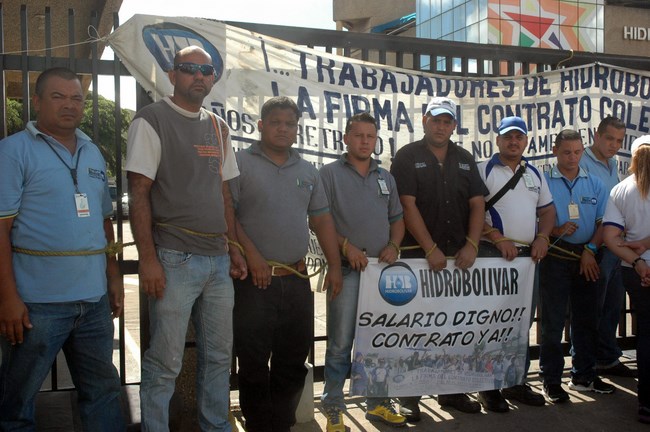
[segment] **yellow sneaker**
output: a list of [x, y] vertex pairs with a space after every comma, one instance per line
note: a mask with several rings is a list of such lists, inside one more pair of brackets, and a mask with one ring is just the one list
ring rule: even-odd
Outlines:
[[404, 426], [407, 421], [405, 417], [398, 413], [396, 411], [390, 399], [384, 399], [381, 403], [371, 410], [368, 410], [366, 414], [366, 419], [373, 421], [380, 421], [386, 424], [397, 427]]
[[326, 409], [325, 414], [327, 418], [326, 432], [345, 432], [346, 430], [344, 423], [342, 411], [338, 408], [332, 407]]

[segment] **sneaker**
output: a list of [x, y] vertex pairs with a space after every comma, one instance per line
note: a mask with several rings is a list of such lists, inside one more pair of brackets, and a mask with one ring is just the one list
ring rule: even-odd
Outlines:
[[406, 398], [400, 398], [400, 408], [399, 412], [405, 418], [407, 422], [419, 422], [421, 419], [421, 414], [419, 406], [419, 397], [408, 397]]
[[638, 378], [638, 370], [630, 368], [624, 364], [619, 362], [615, 365], [610, 367], [604, 368], [597, 368], [597, 372], [599, 375], [603, 375], [623, 377]]
[[397, 427], [404, 426], [408, 420], [405, 417], [396, 412], [392, 402], [390, 399], [384, 399], [381, 403], [371, 410], [367, 410], [365, 418], [371, 421], [380, 421], [386, 424]]
[[572, 390], [582, 392], [586, 392], [590, 391], [601, 394], [610, 394], [615, 391], [615, 387], [602, 381], [597, 375], [593, 381], [587, 382], [583, 382], [572, 379], [568, 386]]
[[504, 399], [499, 390], [490, 390], [488, 391], [482, 391], [478, 392], [478, 400], [481, 405], [488, 411], [503, 413], [507, 413], [509, 410], [509, 406], [506, 400]]
[[650, 407], [646, 407], [641, 405], [639, 405], [638, 414], [638, 421], [642, 423], [649, 424], [650, 424]]
[[555, 403], [563, 403], [569, 401], [570, 397], [568, 393], [562, 388], [561, 384], [544, 384], [544, 393], [550, 402]]
[[438, 402], [440, 406], [445, 407], [453, 407], [462, 412], [469, 413], [477, 413], [481, 411], [481, 405], [477, 402], [471, 399], [465, 394], [451, 394], [447, 395], [438, 395]]
[[346, 428], [344, 424], [343, 413], [341, 409], [335, 407], [331, 407], [326, 409], [325, 414], [327, 418], [326, 432], [345, 432]]
[[530, 406], [544, 406], [546, 402], [544, 396], [532, 390], [530, 386], [526, 384], [518, 385], [509, 388], [505, 388], [501, 390], [501, 395], [507, 399], [514, 400]]

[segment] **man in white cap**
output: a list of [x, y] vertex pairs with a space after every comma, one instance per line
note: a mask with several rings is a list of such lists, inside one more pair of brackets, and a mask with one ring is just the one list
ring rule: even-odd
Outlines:
[[[390, 170], [395, 178], [403, 210], [407, 230], [403, 246], [419, 246], [419, 249], [405, 250], [400, 255], [404, 258], [426, 258], [432, 271], [440, 271], [447, 266], [447, 256], [455, 256], [455, 266], [462, 269], [470, 268], [475, 262], [484, 221], [484, 197], [488, 192], [479, 175], [473, 156], [467, 151], [450, 140], [457, 125], [457, 108], [455, 102], [443, 97], [435, 97], [429, 103], [422, 120], [425, 135], [421, 140], [405, 145], [396, 153]], [[463, 394], [438, 395], [438, 401], [441, 406], [450, 406], [465, 412], [475, 413], [480, 411], [480, 405]], [[401, 413], [410, 421], [420, 420], [419, 397], [401, 398]]]

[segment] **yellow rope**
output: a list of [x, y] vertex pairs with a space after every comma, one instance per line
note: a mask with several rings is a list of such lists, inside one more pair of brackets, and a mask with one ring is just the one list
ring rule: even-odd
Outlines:
[[207, 238], [216, 238], [221, 237], [226, 235], [223, 233], [208, 233], [200, 232], [172, 224], [164, 223], [160, 222], [156, 222], [155, 225], [160, 226], [167, 227], [171, 227], [192, 235]]
[[[266, 260], [266, 263], [272, 267], [279, 267], [287, 270], [299, 277], [305, 279], [309, 279], [317, 275], [322, 272], [325, 266], [324, 264], [321, 264], [317, 271], [311, 274], [306, 275], [301, 273], [289, 265], [275, 261], [270, 260]], [[240, 250], [241, 254], [245, 257], [245, 252], [243, 246], [239, 243], [235, 241], [228, 239], [228, 244], [234, 245], [236, 247]]]
[[82, 251], [42, 251], [23, 248], [13, 246], [12, 249], [14, 252], [28, 255], [45, 257], [48, 256], [86, 256], [102, 254], [107, 254], [111, 256], [121, 253], [124, 247], [135, 245], [135, 242], [132, 242], [124, 244], [121, 242], [112, 242], [102, 249]]

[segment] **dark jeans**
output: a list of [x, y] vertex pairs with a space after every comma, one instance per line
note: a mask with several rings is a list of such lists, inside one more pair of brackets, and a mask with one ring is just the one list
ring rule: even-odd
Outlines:
[[287, 432], [295, 422], [295, 413], [303, 387], [307, 370], [304, 363], [310, 350], [313, 332], [313, 298], [308, 280], [292, 275], [273, 278], [270, 286], [263, 290], [254, 286], [250, 276], [244, 281], [235, 281], [234, 332], [235, 349], [239, 368], [238, 373], [241, 409], [246, 420], [246, 427], [249, 432]]
[[618, 345], [616, 332], [621, 316], [621, 312], [625, 299], [625, 290], [622, 279], [620, 259], [607, 248], [603, 248], [601, 252], [602, 257], [599, 263], [600, 267], [600, 276], [597, 285], [599, 300], [599, 343], [597, 353], [597, 366], [602, 367], [609, 367], [614, 366], [618, 363], [622, 352]]
[[572, 370], [571, 374], [574, 379], [581, 382], [593, 380], [596, 374], [594, 369], [598, 339], [598, 300], [595, 283], [587, 281], [584, 276], [579, 274], [579, 262], [548, 256], [540, 263], [540, 288], [542, 327], [542, 341], [540, 349], [540, 372], [545, 384], [560, 384], [564, 365], [564, 358], [561, 343], [568, 303], [570, 308], [570, 314]]
[[640, 279], [636, 271], [629, 267], [622, 267], [622, 275], [624, 284], [628, 293], [637, 318], [637, 356], [638, 378], [638, 398], [639, 404], [646, 407], [650, 407], [650, 287], [641, 287]]

